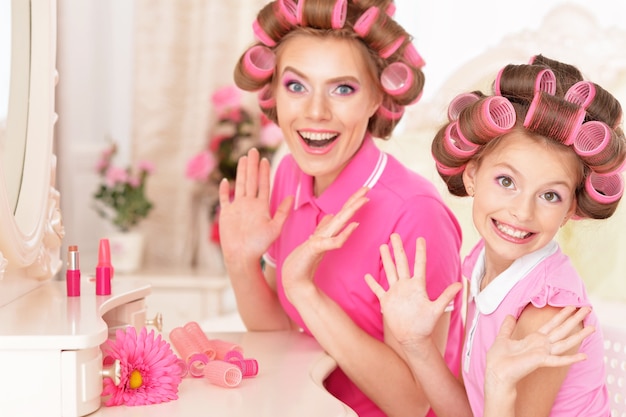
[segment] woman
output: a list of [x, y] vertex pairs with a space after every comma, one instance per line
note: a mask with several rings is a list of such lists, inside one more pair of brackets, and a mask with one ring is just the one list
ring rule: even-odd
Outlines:
[[[360, 416], [431, 415], [421, 385], [414, 379], [399, 347], [385, 327], [377, 300], [363, 281], [364, 274], [371, 271], [381, 284], [387, 280], [377, 248], [394, 232], [402, 233], [408, 251], [414, 248], [416, 236], [424, 236], [433, 249], [426, 280], [429, 294], [436, 298], [447, 286], [460, 280], [460, 228], [451, 212], [446, 207], [432, 184], [377, 148], [373, 138], [388, 138], [402, 116], [403, 107], [417, 100], [423, 86], [422, 61], [412, 45], [410, 36], [392, 19], [393, 3], [389, 1], [308, 0], [271, 2], [261, 10], [253, 26], [259, 41], [244, 53], [235, 71], [235, 80], [240, 88], [259, 92], [260, 105], [268, 117], [280, 125], [290, 152], [277, 168], [270, 198], [269, 164], [253, 150], [239, 161], [233, 197], [227, 180], [220, 185], [220, 232], [225, 264], [233, 286], [240, 315], [249, 330], [280, 330], [300, 328], [315, 338], [339, 366], [326, 380], [326, 389], [355, 410]], [[462, 327], [459, 297], [455, 298], [437, 325], [436, 343], [452, 373], [458, 373]], [[352, 219], [347, 229], [341, 226]]]

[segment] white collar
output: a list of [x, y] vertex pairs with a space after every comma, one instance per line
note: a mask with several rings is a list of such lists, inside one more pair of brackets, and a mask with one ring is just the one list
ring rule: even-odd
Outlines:
[[485, 248], [483, 247], [479, 255], [476, 263], [473, 269], [470, 284], [470, 300], [475, 299], [476, 305], [481, 314], [492, 314], [512, 288], [520, 281], [536, 266], [544, 259], [553, 254], [557, 251], [558, 247], [556, 241], [551, 241], [547, 245], [540, 249], [515, 260], [510, 266], [493, 280], [484, 290], [480, 291], [480, 285], [484, 276], [485, 262]]

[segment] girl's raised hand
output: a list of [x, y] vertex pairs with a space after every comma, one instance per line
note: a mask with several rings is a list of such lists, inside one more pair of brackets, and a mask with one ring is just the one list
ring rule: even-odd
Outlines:
[[272, 218], [269, 209], [270, 187], [270, 167], [269, 162], [266, 158], [261, 159], [258, 150], [254, 148], [238, 160], [234, 194], [232, 201], [229, 182], [225, 179], [220, 183], [219, 190], [220, 211], [219, 218], [220, 242], [225, 259], [254, 257], [259, 259], [279, 234], [291, 208], [293, 198], [289, 197], [283, 200]]
[[528, 335], [520, 340], [511, 339], [516, 323], [514, 317], [510, 316], [506, 317], [494, 342], [487, 354], [486, 378], [485, 386], [500, 389], [513, 389], [520, 380], [540, 367], [555, 367], [568, 366], [587, 358], [584, 353], [567, 354], [568, 350], [578, 345], [588, 336], [596, 330], [591, 326], [586, 326], [578, 331], [574, 332], [591, 310], [589, 307], [576, 308], [569, 306], [564, 308], [549, 321], [535, 332]]
[[387, 291], [368, 273], [365, 277], [367, 284], [380, 301], [382, 313], [386, 324], [397, 341], [404, 346], [415, 348], [430, 337], [439, 319], [462, 286], [461, 282], [450, 285], [436, 300], [431, 301], [427, 293], [425, 280], [426, 266], [426, 244], [423, 238], [417, 238], [414, 268], [414, 276], [411, 277], [407, 259], [400, 236], [394, 233], [390, 237], [395, 263], [392, 257], [388, 245], [381, 245], [380, 251], [389, 287]]

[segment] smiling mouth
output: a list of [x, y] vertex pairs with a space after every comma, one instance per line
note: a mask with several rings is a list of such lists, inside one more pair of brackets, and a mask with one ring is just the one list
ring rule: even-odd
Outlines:
[[299, 131], [298, 133], [302, 139], [309, 147], [314, 148], [322, 148], [327, 146], [336, 140], [339, 135], [335, 133], [309, 132]]
[[499, 231], [505, 235], [511, 238], [520, 240], [527, 239], [535, 233], [525, 231], [518, 229], [516, 229], [508, 225], [499, 222], [493, 219], [494, 224]]

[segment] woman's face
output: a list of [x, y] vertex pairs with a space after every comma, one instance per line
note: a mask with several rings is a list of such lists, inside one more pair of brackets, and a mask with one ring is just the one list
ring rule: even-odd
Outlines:
[[366, 132], [369, 119], [376, 111], [380, 103], [381, 97], [372, 82], [363, 55], [353, 41], [328, 37], [324, 38], [301, 34], [286, 40], [278, 52], [275, 93], [278, 123], [282, 130], [287, 144], [296, 161], [302, 170], [315, 178], [315, 191], [318, 196], [333, 182], [361, 146]]
[[576, 207], [575, 200], [575, 192], [579, 177], [579, 161], [572, 150], [561, 147], [551, 146], [540, 140], [533, 139], [520, 132], [513, 132], [504, 137], [482, 160], [478, 166], [474, 161], [469, 163], [464, 175], [465, 185], [474, 188], [473, 221], [478, 231], [485, 241], [486, 249], [487, 273], [492, 277], [501, 273], [516, 259], [543, 247], [553, 239], [562, 224], [573, 214]]

